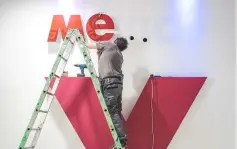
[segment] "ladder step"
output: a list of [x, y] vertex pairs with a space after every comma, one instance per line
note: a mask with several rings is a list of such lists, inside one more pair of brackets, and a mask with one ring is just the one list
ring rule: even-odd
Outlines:
[[71, 44], [74, 44], [76, 42], [73, 42], [70, 38], [69, 40]]
[[49, 111], [40, 110], [36, 109], [37, 112], [48, 113]]
[[28, 147], [20, 148], [21, 149], [34, 149], [36, 147], [34, 146], [30, 146], [32, 147]]
[[66, 63], [67, 61], [68, 60], [61, 55], [59, 55]]
[[42, 91], [45, 93], [49, 95], [54, 96], [54, 94], [46, 91]]
[[61, 77], [56, 74], [52, 72], [51, 75], [52, 75], [60, 79]]
[[30, 131], [38, 131], [42, 129], [43, 128], [31, 128], [33, 129], [29, 128], [27, 129]]

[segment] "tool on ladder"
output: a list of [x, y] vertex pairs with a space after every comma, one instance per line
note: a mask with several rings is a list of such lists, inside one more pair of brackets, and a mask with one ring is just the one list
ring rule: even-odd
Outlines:
[[100, 83], [97, 77], [95, 69], [92, 60], [88, 51], [83, 37], [77, 29], [69, 29], [66, 36], [65, 40], [63, 42], [51, 71], [45, 85], [38, 101], [31, 118], [20, 144], [19, 149], [34, 149], [36, 145], [48, 113], [49, 113], [50, 107], [55, 95], [56, 90], [63, 73], [72, 50], [74, 46], [77, 42], [82, 53], [88, 70], [89, 70], [93, 84], [95, 88], [97, 95], [103, 111], [108, 125], [115, 144], [116, 149], [122, 149], [122, 147], [116, 131], [106, 105], [102, 94], [100, 88]]
[[81, 73], [77, 75], [78, 77], [83, 76], [84, 78], [85, 74], [85, 73], [84, 69], [87, 68], [86, 64], [76, 64], [73, 66], [81, 68], [80, 69]]

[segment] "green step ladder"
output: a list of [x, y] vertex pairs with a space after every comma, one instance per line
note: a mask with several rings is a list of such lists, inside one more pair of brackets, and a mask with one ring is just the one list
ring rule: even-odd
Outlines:
[[[100, 83], [97, 77], [95, 69], [91, 58], [88, 50], [86, 46], [86, 42], [84, 41], [83, 37], [77, 29], [69, 29], [67, 33], [66, 37], [61, 46], [55, 62], [50, 73], [42, 92], [33, 113], [29, 123], [20, 144], [19, 149], [34, 149], [36, 145], [48, 113], [49, 113], [50, 107], [55, 95], [56, 90], [63, 73], [72, 50], [77, 42], [77, 44], [82, 53], [88, 69], [94, 86], [100, 103], [108, 125], [112, 136], [115, 143], [115, 147], [118, 149], [122, 149], [122, 147], [116, 131], [104, 100], [100, 87]], [[52, 88], [49, 87], [52, 86]]]

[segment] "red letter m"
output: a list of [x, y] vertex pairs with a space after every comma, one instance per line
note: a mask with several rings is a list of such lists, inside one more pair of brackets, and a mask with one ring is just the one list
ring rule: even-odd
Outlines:
[[52, 21], [50, 31], [48, 37], [48, 42], [56, 42], [56, 40], [58, 36], [58, 32], [59, 30], [61, 31], [62, 39], [64, 39], [67, 33], [68, 29], [72, 28], [74, 29], [78, 29], [81, 33], [83, 36], [84, 37], [83, 29], [80, 15], [71, 15], [69, 19], [68, 25], [66, 26], [63, 15], [54, 15]]

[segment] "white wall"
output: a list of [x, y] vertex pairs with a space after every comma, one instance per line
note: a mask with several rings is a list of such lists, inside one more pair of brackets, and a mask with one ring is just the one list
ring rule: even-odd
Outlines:
[[[81, 0], [73, 4], [74, 8], [69, 9], [69, 13], [81, 14], [85, 22], [92, 15], [98, 12], [108, 13], [113, 19], [119, 32], [126, 37], [133, 35], [136, 39], [130, 42], [129, 48], [124, 54], [125, 59], [124, 70], [125, 75], [124, 108], [123, 112], [126, 118], [131, 111], [150, 73], [157, 73], [167, 75], [203, 75], [209, 77], [191, 109], [171, 143], [168, 149], [234, 149], [234, 68], [235, 64], [234, 17], [234, 0], [148, 0], [144, 1], [140, 0], [120, 0], [117, 4], [113, 1], [99, 0]], [[17, 148], [40, 93], [45, 82], [44, 77], [48, 75], [50, 69], [55, 59], [55, 55], [49, 55], [47, 38], [53, 14], [65, 13], [59, 6], [59, 2], [55, 1], [48, 2], [42, 1], [16, 1], [0, 2], [0, 46], [0, 66], [1, 70], [0, 77], [0, 119], [0, 149], [13, 149]], [[57, 102], [54, 102], [38, 144], [37, 149], [56, 149], [83, 148], [83, 146]], [[143, 37], [149, 38], [147, 43], [142, 42]], [[200, 3], [192, 5], [192, 2]]]

